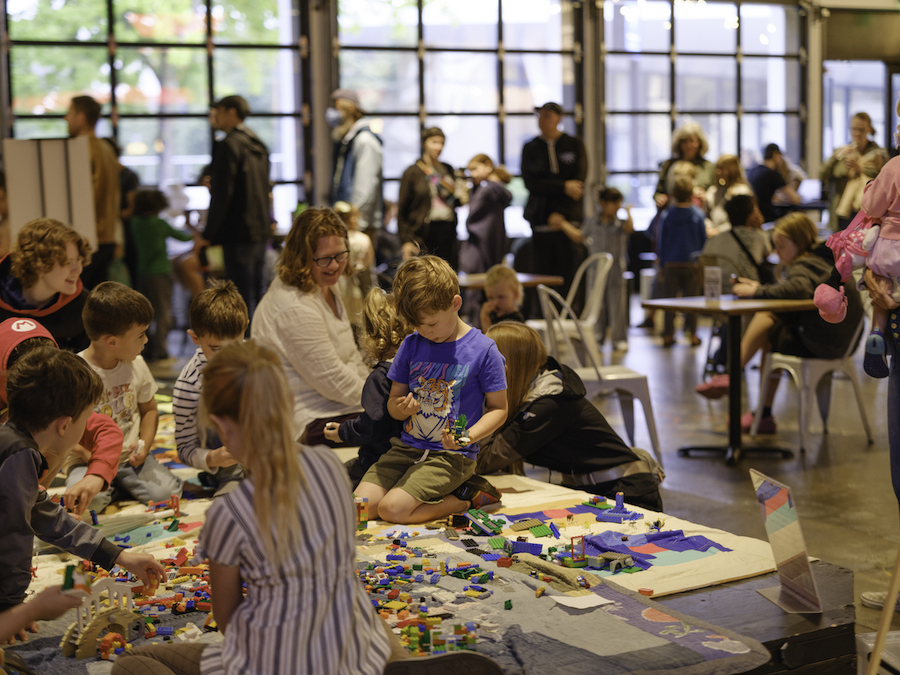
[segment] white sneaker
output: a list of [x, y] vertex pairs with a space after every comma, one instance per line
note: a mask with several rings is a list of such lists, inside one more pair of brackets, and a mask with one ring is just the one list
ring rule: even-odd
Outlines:
[[[866, 607], [881, 610], [884, 606], [886, 601], [887, 593], [886, 591], [878, 592], [871, 591], [861, 593], [860, 598], [861, 604]], [[895, 606], [895, 611], [900, 612], [900, 601]]]
[[628, 344], [627, 340], [621, 340], [614, 343], [614, 347], [615, 351], [628, 351]]

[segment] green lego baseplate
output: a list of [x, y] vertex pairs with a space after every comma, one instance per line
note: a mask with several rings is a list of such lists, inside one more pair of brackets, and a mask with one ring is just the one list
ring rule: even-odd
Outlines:
[[533, 536], [538, 537], [553, 536], [552, 532], [548, 526], [543, 524], [529, 528], [529, 530]]
[[494, 537], [488, 539], [488, 543], [493, 550], [500, 550], [504, 548], [506, 541], [505, 537]]

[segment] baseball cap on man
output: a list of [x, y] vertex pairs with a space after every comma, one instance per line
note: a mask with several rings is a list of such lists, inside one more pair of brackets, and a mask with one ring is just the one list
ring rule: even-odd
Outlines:
[[534, 110], [536, 112], [540, 112], [544, 110], [548, 110], [557, 114], [562, 115], [563, 111], [560, 105], [554, 102], [548, 102], [543, 105], [539, 107], [535, 107]]
[[366, 112], [361, 105], [358, 94], [354, 90], [348, 89], [337, 89], [331, 95], [332, 100], [342, 99], [350, 101], [361, 114], [366, 114]]

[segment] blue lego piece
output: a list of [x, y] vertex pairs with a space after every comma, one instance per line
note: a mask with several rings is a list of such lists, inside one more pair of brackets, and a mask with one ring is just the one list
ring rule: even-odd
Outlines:
[[114, 654], [119, 655], [121, 655], [123, 652], [124, 654], [125, 649], [121, 647], [118, 647], [114, 649]]
[[431, 576], [430, 583], [432, 584], [436, 584], [440, 581], [441, 575], [440, 573], [436, 573]]
[[554, 537], [558, 539], [561, 536], [559, 531], [557, 527], [553, 522], [549, 522], [549, 527]]
[[422, 583], [424, 579], [424, 574], [418, 574], [420, 575], [416, 575], [415, 580], [416, 583]]
[[486, 561], [491, 562], [495, 561], [504, 556], [499, 553], [485, 553], [487, 554], [482, 554], [481, 558]]
[[512, 553], [528, 553], [536, 556], [541, 554], [542, 550], [542, 545], [538, 543], [532, 543], [526, 542], [514, 541], [510, 542], [512, 546]]
[[407, 558], [405, 555], [389, 554], [385, 557], [389, 561], [399, 561], [401, 562], [407, 560]]
[[157, 635], [164, 636], [172, 636], [174, 633], [174, 628], [170, 626], [159, 626], [156, 631]]
[[99, 523], [97, 515], [95, 511], [90, 509], [90, 513], [92, 525], [99, 525]]

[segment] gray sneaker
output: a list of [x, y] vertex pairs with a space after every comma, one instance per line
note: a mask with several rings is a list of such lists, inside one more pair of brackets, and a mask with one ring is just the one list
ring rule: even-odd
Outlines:
[[[861, 604], [866, 607], [880, 610], [884, 608], [887, 596], [887, 591], [877, 592], [872, 591], [861, 593], [860, 598]], [[894, 610], [900, 612], [900, 602], [897, 602]]]

